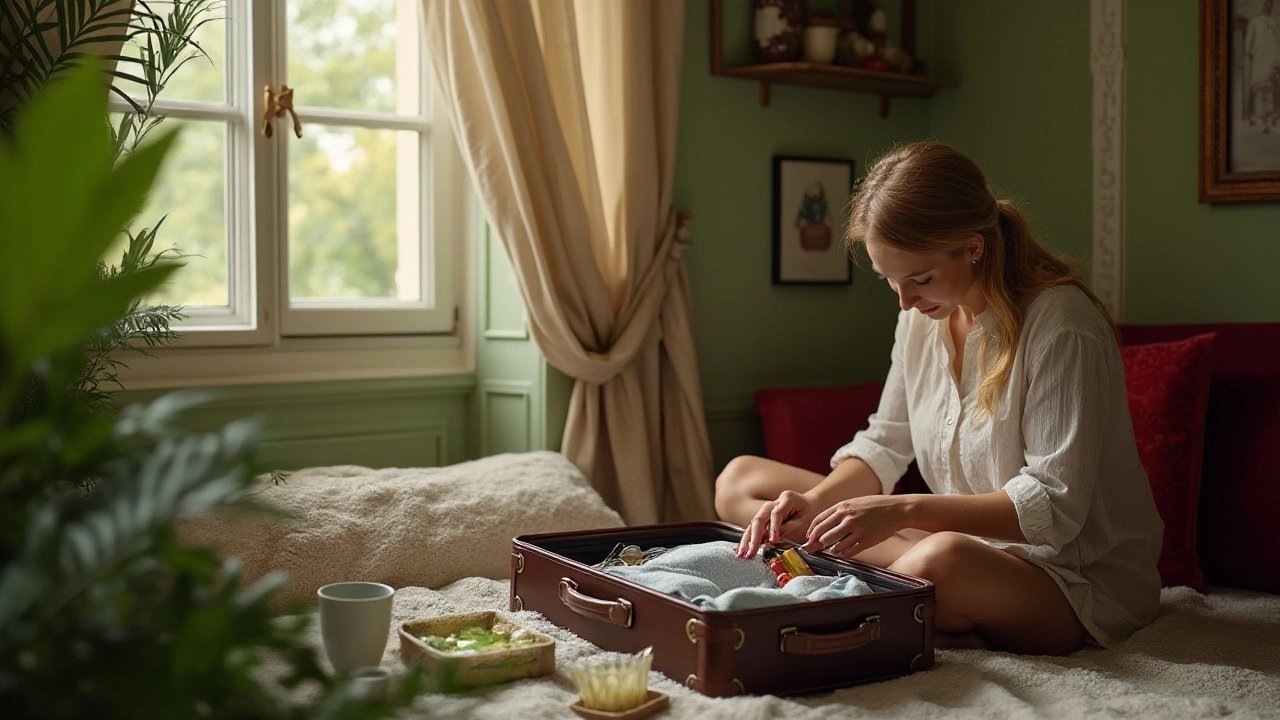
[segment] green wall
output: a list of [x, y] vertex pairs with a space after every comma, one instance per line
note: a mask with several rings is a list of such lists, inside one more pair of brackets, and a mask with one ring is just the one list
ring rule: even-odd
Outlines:
[[[263, 432], [256, 457], [259, 471], [296, 469], [301, 467], [352, 464], [378, 468], [436, 466], [460, 462], [472, 456], [469, 449], [469, 404], [477, 380], [472, 374], [426, 377], [230, 386], [203, 389], [211, 395], [210, 401], [187, 412], [181, 421], [187, 429], [205, 431], [219, 428], [234, 420], [255, 416], [262, 422]], [[117, 392], [116, 400], [121, 406], [153, 400], [168, 390], [136, 390]]]
[[[866, 163], [897, 141], [928, 136], [929, 106], [925, 99], [893, 99], [888, 119], [879, 117], [879, 102], [876, 96], [787, 86], [773, 86], [771, 106], [759, 106], [757, 84], [709, 74], [709, 0], [688, 0], [675, 197], [677, 208], [692, 212], [692, 247], [686, 258], [693, 293], [695, 336], [709, 426], [717, 467], [738, 453], [762, 451], [751, 397], [757, 389], [776, 386], [827, 385], [880, 379], [887, 370], [896, 306], [892, 292], [872, 274], [855, 269], [854, 282], [847, 286], [775, 286], [771, 284], [771, 164], [773, 154], [853, 159], [857, 175], [865, 171]], [[729, 65], [744, 62], [751, 31], [746, 3], [728, 1], [725, 34]]]
[[961, 83], [956, 89], [942, 91], [931, 101], [931, 134], [968, 154], [984, 169], [997, 196], [1015, 200], [1044, 245], [1073, 258], [1086, 261], [1092, 245], [1091, 182], [1091, 87], [1089, 20], [1089, 1], [1060, 2], [1045, 0], [978, 0], [961, 3], [947, 0], [935, 4], [935, 74]]
[[[869, 273], [856, 269], [852, 286], [775, 286], [770, 283], [771, 157], [777, 153], [854, 159], [856, 174], [893, 143], [932, 137], [958, 146], [985, 167], [999, 193], [1019, 201], [1047, 246], [1087, 262], [1091, 246], [1091, 98], [1088, 0], [921, 0], [918, 45], [934, 76], [958, 84], [930, 99], [893, 99], [889, 118], [880, 118], [876, 96], [775, 85], [770, 107], [760, 107], [756, 84], [709, 74], [709, 0], [688, 0], [675, 197], [677, 208], [693, 212], [692, 247], [687, 257], [694, 299], [695, 336], [716, 466], [738, 454], [763, 451], [751, 396], [760, 388], [878, 381], [886, 371], [896, 309], [893, 294]], [[1280, 298], [1273, 270], [1280, 265], [1280, 203], [1207, 206], [1197, 203], [1198, 103], [1198, 3], [1194, 0], [1130, 0], [1127, 21], [1125, 322], [1150, 323], [1280, 321]], [[500, 249], [487, 234], [476, 242], [476, 374], [457, 377], [223, 388], [223, 397], [192, 422], [199, 427], [254, 413], [266, 417], [269, 434], [263, 466], [286, 468], [320, 464], [436, 465], [491, 452], [559, 446], [571, 383], [541, 360], [528, 337], [518, 296]], [[747, 0], [726, 0], [727, 62], [745, 62], [751, 32]], [[156, 393], [124, 393], [124, 404]]]
[[1129, 0], [1127, 24], [1128, 55], [1126, 143], [1127, 147], [1125, 297], [1125, 320], [1133, 323], [1170, 324], [1193, 322], [1280, 322], [1280, 283], [1275, 275], [1280, 266], [1280, 202], [1206, 205], [1197, 201], [1199, 92], [1198, 3], [1194, 0]]
[[[1123, 321], [1132, 323], [1263, 322], [1280, 320], [1280, 294], [1273, 270], [1280, 266], [1280, 203], [1200, 204], [1197, 198], [1199, 139], [1199, 4], [1194, 0], [1130, 0], [1126, 7], [1125, 240]], [[1086, 261], [1091, 247], [1091, 88], [1088, 2], [976, 0], [969, 2], [938, 1], [934, 8], [934, 51], [939, 60], [939, 76], [960, 78], [960, 88], [940, 93], [931, 103], [931, 131], [938, 139], [955, 144], [981, 162], [1000, 189], [1024, 202], [1046, 245]]]
[[[736, 454], [762, 450], [750, 396], [762, 387], [835, 384], [879, 379], [885, 369], [894, 315], [893, 296], [869, 274], [856, 271], [852, 288], [773, 287], [769, 282], [769, 157], [776, 153], [852, 157], [862, 173], [867, 159], [893, 142], [931, 137], [958, 146], [985, 168], [998, 195], [1016, 200], [1047, 247], [1084, 262], [1086, 278], [1092, 243], [1092, 82], [1090, 64], [1090, 3], [1086, 0], [925, 0], [920, 3], [920, 51], [936, 78], [957, 84], [927, 101], [894, 99], [889, 119], [877, 118], [874, 96], [775, 86], [771, 108], [757, 106], [755, 84], [709, 74], [707, 0], [689, 0], [676, 193], [679, 206], [693, 212], [694, 245], [687, 259], [693, 287], [697, 346], [715, 458], [719, 466]], [[1280, 203], [1208, 206], [1198, 203], [1198, 3], [1194, 0], [1131, 0], [1127, 5], [1125, 306], [1121, 320], [1133, 323], [1280, 321], [1280, 294], [1274, 272], [1280, 265]], [[745, 57], [749, 18], [727, 17], [726, 43], [739, 60]]]

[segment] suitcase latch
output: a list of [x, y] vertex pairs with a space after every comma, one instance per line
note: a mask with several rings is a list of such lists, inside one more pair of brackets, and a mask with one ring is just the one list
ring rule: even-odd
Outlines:
[[725, 642], [731, 631], [735, 642], [733, 648], [736, 651], [742, 647], [745, 641], [745, 633], [741, 628], [737, 627], [722, 629], [711, 629], [703, 622], [695, 618], [690, 618], [687, 622], [685, 628], [686, 635], [690, 642], [696, 645], [700, 636], [711, 642]]

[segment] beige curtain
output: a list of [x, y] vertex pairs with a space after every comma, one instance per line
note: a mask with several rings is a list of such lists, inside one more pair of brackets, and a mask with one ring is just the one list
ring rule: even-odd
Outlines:
[[684, 0], [424, 0], [430, 62], [486, 212], [514, 267], [535, 342], [550, 363], [576, 379], [562, 449], [629, 524], [712, 518], [712, 466], [692, 337], [690, 293], [683, 258], [688, 239], [672, 203], [684, 15]]

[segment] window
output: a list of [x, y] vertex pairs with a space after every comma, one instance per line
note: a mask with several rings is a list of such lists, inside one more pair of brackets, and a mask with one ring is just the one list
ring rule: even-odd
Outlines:
[[[419, 0], [226, 0], [221, 19], [204, 25], [195, 37], [209, 57], [190, 60], [160, 95], [154, 109], [168, 117], [160, 129], [182, 126], [182, 134], [137, 225], [149, 226], [165, 215], [156, 246], [177, 246], [188, 264], [155, 300], [184, 305], [190, 319], [177, 326], [189, 347], [255, 346], [315, 353], [317, 348], [400, 348], [458, 344], [459, 284], [455, 264], [462, 259], [464, 181], [447, 123], [434, 122]], [[293, 116], [265, 117], [268, 101], [289, 87], [303, 136], [295, 137]], [[363, 337], [382, 337], [327, 345], [303, 338]], [[129, 105], [115, 97], [112, 109], [126, 113]], [[386, 340], [398, 336], [425, 339], [419, 343]]]

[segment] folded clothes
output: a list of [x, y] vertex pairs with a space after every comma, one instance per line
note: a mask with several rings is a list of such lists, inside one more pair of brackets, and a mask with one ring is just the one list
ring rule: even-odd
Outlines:
[[656, 590], [675, 596], [706, 609], [726, 611], [766, 607], [806, 601], [815, 601], [869, 594], [874, 592], [867, 583], [852, 575], [807, 575], [795, 577], [782, 588], [778, 588], [775, 575], [758, 555], [750, 560], [739, 558], [735, 551], [738, 544], [726, 541], [713, 541], [676, 547], [639, 565], [606, 567], [604, 571]]

